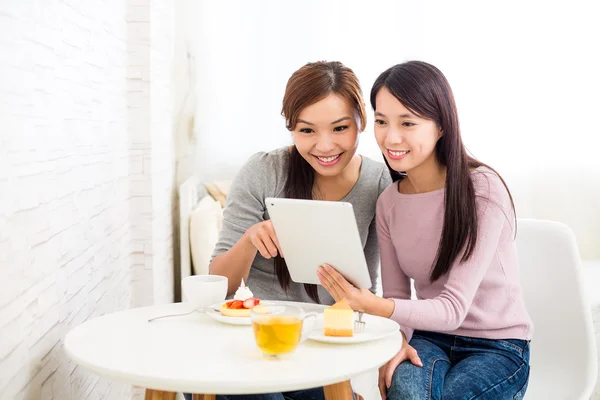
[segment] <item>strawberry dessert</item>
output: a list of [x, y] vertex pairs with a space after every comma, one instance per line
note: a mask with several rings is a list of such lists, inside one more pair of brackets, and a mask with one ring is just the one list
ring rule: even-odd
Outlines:
[[253, 293], [251, 291], [244, 283], [243, 278], [241, 284], [234, 295], [234, 299], [223, 303], [220, 310], [222, 315], [233, 317], [250, 317], [250, 309], [261, 303], [260, 300], [253, 297]]

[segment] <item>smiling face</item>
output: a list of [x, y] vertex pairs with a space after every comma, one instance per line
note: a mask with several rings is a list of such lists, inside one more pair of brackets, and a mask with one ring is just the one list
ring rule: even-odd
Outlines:
[[335, 94], [331, 94], [323, 99], [302, 109], [298, 116], [297, 124], [293, 129], [293, 138], [295, 146], [302, 157], [310, 164], [317, 174], [326, 177], [332, 177], [341, 173], [351, 161], [357, 150], [359, 130], [357, 124], [356, 112], [349, 102]]
[[415, 168], [435, 161], [435, 147], [437, 142], [442, 135], [439, 127], [435, 122], [418, 116], [404, 106], [386, 87], [382, 87], [376, 95], [375, 132], [377, 143], [392, 169], [399, 172], [408, 172]]

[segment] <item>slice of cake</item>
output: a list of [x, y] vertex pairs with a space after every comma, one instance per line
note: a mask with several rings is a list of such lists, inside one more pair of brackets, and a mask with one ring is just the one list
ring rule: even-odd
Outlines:
[[324, 310], [324, 336], [352, 337], [354, 333], [354, 313], [352, 309], [345, 300], [342, 300]]

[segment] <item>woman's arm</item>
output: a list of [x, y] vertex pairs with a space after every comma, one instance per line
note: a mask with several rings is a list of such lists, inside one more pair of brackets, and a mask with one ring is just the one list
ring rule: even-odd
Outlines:
[[[392, 242], [390, 234], [387, 216], [389, 211], [381, 200], [377, 202], [377, 228], [381, 261], [381, 271], [383, 294], [383, 299], [375, 298], [367, 306], [369, 313], [388, 317], [393, 314], [395, 303], [388, 298], [404, 299], [411, 299], [411, 284], [410, 279], [403, 271], [399, 263], [395, 248]], [[407, 342], [411, 339], [414, 330], [406, 324], [399, 324]]]
[[437, 297], [431, 299], [411, 301], [393, 294], [394, 308], [390, 316], [401, 325], [405, 324], [417, 329], [443, 331], [451, 331], [459, 328], [466, 317], [481, 283], [496, 253], [503, 229], [510, 223], [510, 216], [513, 215], [508, 195], [503, 185], [497, 176], [489, 176], [486, 180], [487, 189], [483, 195], [479, 194], [477, 199], [478, 211], [478, 235], [476, 248], [469, 260], [465, 263], [455, 262], [451, 269], [443, 290]]
[[346, 298], [353, 309], [365, 311], [370, 314], [391, 318], [400, 324], [409, 340], [412, 334], [411, 328], [438, 331], [451, 331], [460, 327], [470, 308], [476, 293], [494, 257], [504, 229], [514, 232], [510, 225], [510, 218], [513, 214], [507, 192], [499, 178], [490, 178], [484, 195], [479, 194], [477, 202], [479, 220], [477, 246], [471, 258], [465, 263], [457, 263], [451, 269], [443, 290], [436, 298], [423, 300], [410, 300], [410, 281], [400, 267], [395, 249], [390, 240], [393, 230], [389, 228], [385, 214], [388, 210], [378, 211], [378, 229], [382, 263], [382, 278], [384, 290], [384, 298], [374, 296], [368, 291], [355, 288], [330, 266], [326, 266], [319, 271], [319, 276], [326, 289], [341, 298]]
[[380, 260], [377, 234], [376, 225], [375, 218], [370, 225], [366, 243], [364, 248], [364, 252], [371, 281], [372, 285], [370, 289], [371, 293], [376, 293], [377, 285], [380, 275], [380, 266], [379, 264]]
[[[392, 299], [378, 297], [367, 289], [358, 289], [351, 284], [331, 266], [325, 265], [317, 271], [321, 283], [337, 302], [344, 298], [354, 310], [366, 312], [370, 314], [382, 316], [388, 318], [393, 314], [395, 304]], [[410, 279], [404, 273], [400, 267], [395, 250], [390, 238], [387, 220], [387, 211], [380, 200], [377, 204], [376, 224], [379, 246], [381, 253], [381, 273], [384, 296], [392, 296], [398, 298], [411, 299]], [[406, 340], [411, 340], [413, 330], [410, 326], [401, 323], [401, 330]]]
[[243, 235], [237, 243], [229, 250], [224, 253], [214, 257], [209, 267], [210, 274], [226, 276], [228, 279], [228, 295], [233, 294], [240, 285], [243, 278], [246, 282], [253, 261], [256, 255], [256, 249], [246, 235]]
[[265, 153], [258, 153], [250, 158], [246, 164], [242, 167], [232, 183], [224, 211], [222, 229], [213, 253], [213, 258], [209, 267], [211, 274], [227, 276], [228, 280], [228, 294], [233, 293], [239, 286], [242, 279], [247, 279], [252, 264], [256, 256], [257, 248], [252, 242], [252, 232], [259, 228], [268, 233], [269, 225], [272, 229], [271, 221], [264, 222], [266, 188], [274, 186], [275, 171], [271, 171], [265, 160]]

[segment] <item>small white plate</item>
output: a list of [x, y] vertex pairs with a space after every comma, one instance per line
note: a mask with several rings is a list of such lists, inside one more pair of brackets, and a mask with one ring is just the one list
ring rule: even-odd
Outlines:
[[251, 325], [251, 321], [250, 317], [238, 317], [224, 316], [218, 311], [225, 302], [220, 302], [209, 306], [210, 310], [205, 313], [213, 319], [223, 323], [234, 325]]
[[220, 322], [232, 325], [251, 325], [251, 321], [250, 317], [238, 317], [224, 316], [219, 312], [212, 310], [205, 313], [213, 319]]
[[[251, 325], [251, 321], [250, 317], [236, 317], [224, 316], [218, 310], [224, 302], [221, 302], [210, 306], [209, 308], [214, 310], [207, 311], [206, 314], [213, 319], [223, 323], [234, 325]], [[326, 306], [315, 304], [284, 301], [261, 301], [260, 305], [261, 304], [268, 305], [276, 304], [289, 305], [293, 305], [297, 306], [301, 308], [306, 312], [322, 312]]]
[[[337, 344], [351, 344], [367, 342], [383, 338], [398, 332], [400, 328], [397, 322], [390, 319], [372, 315], [364, 314], [362, 319], [365, 323], [364, 333], [356, 333], [351, 337], [341, 337], [325, 336], [323, 329], [323, 316], [319, 315], [316, 320], [314, 328], [308, 336], [309, 339], [321, 342]], [[355, 320], [357, 320], [357, 314], [355, 314]]]

